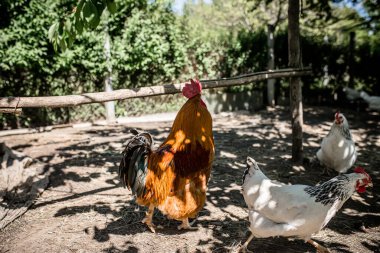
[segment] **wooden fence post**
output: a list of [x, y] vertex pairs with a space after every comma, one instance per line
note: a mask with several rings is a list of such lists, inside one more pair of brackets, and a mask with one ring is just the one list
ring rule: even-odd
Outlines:
[[[300, 77], [290, 77], [290, 108], [291, 112], [292, 132], [292, 160], [297, 163], [302, 163], [303, 157], [303, 115], [302, 92], [302, 85]], [[299, 14], [300, 10], [300, 5], [299, 0], [289, 0], [288, 11], [288, 47], [289, 63], [289, 67], [299, 68], [302, 66], [300, 46]]]

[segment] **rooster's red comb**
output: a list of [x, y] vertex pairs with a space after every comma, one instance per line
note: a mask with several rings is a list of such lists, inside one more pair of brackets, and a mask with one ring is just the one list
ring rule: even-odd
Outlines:
[[189, 82], [185, 83], [185, 87], [182, 89], [182, 93], [185, 97], [190, 98], [191, 98], [201, 93], [202, 89], [202, 86], [198, 79], [194, 79], [196, 80], [190, 79], [190, 84]]

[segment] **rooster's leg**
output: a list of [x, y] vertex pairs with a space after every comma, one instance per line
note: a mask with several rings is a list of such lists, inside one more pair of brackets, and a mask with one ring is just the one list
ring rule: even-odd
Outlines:
[[188, 218], [186, 218], [182, 220], [182, 224], [178, 226], [178, 230], [184, 229], [193, 230], [198, 229], [194, 227], [190, 227], [192, 226], [189, 224]]
[[241, 246], [239, 251], [242, 252], [250, 252], [247, 248], [250, 242], [254, 237], [255, 236], [251, 233], [250, 237], [249, 237], [245, 243]]
[[199, 216], [198, 214], [193, 220], [194, 221], [189, 222], [189, 225], [191, 226], [195, 225], [194, 224], [197, 220]]
[[154, 205], [150, 204], [148, 212], [147, 212], [145, 217], [142, 221], [142, 223], [145, 223], [154, 234], [155, 232], [155, 227], [153, 223], [152, 222], [153, 215], [154, 211]]
[[306, 241], [309, 243], [314, 246], [317, 250], [317, 252], [322, 253], [330, 253], [332, 252], [328, 249], [322, 246], [316, 242], [310, 239], [311, 240]]

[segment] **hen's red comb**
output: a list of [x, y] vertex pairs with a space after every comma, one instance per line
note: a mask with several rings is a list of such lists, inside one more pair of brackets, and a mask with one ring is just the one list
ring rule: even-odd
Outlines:
[[356, 173], [366, 173], [364, 169], [365, 168], [363, 168], [359, 166], [355, 168], [354, 171]]
[[185, 87], [182, 89], [182, 93], [185, 97], [190, 98], [191, 98], [201, 93], [202, 89], [202, 86], [199, 80], [195, 79], [195, 81], [192, 79], [190, 79], [190, 84], [189, 82], [185, 83]]
[[355, 168], [354, 171], [355, 173], [359, 173], [363, 174], [368, 178], [369, 182], [372, 182], [372, 180], [370, 176], [362, 167], [359, 166]]
[[338, 119], [340, 113], [339, 109], [335, 114], [335, 119]]

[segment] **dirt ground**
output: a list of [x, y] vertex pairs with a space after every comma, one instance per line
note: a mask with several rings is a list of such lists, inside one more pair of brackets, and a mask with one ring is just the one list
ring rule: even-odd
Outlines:
[[[153, 234], [141, 221], [146, 209], [137, 206], [128, 190], [121, 187], [117, 173], [123, 145], [131, 136], [129, 128], [143, 129], [150, 132], [158, 143], [164, 140], [170, 129], [172, 122], [150, 123], [130, 123], [122, 125], [56, 129], [49, 132], [8, 136], [1, 138], [7, 145], [30, 156], [36, 160], [45, 163], [46, 169], [51, 171], [49, 186], [25, 214], [0, 232], [0, 252], [222, 252], [228, 252], [235, 245], [246, 240], [248, 236], [247, 210], [240, 191], [246, 156], [250, 155], [258, 161], [263, 171], [271, 178], [287, 183], [315, 184], [330, 178], [321, 175], [321, 171], [307, 163], [303, 166], [292, 166], [290, 161], [291, 147], [291, 131], [288, 111], [282, 107], [275, 110], [264, 110], [253, 113], [243, 112], [225, 113], [214, 116], [214, 135], [216, 147], [216, 155], [208, 190], [208, 199], [195, 225], [198, 229], [194, 231], [177, 231], [178, 222], [168, 220], [157, 211], [153, 222], [164, 227]], [[359, 112], [348, 111], [346, 113], [359, 153], [357, 164], [363, 166], [372, 177], [374, 187], [363, 194], [356, 194], [349, 200], [323, 231], [312, 237], [334, 252], [380, 252], [380, 174], [380, 114], [373, 112]], [[334, 108], [307, 107], [305, 111], [304, 150], [306, 157], [313, 158], [321, 140], [330, 128], [334, 112]], [[283, 238], [253, 239], [248, 248], [254, 252], [315, 252], [313, 247], [299, 240], [290, 240]]]

